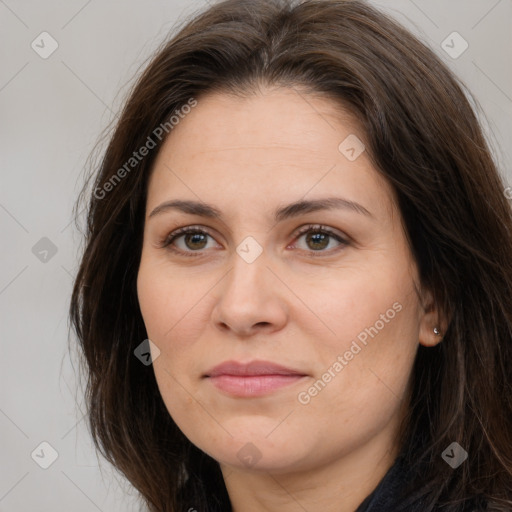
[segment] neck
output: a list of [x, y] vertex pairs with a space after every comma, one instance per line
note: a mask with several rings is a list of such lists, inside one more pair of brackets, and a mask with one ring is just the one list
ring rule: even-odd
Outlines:
[[[294, 472], [259, 471], [237, 468], [221, 464], [221, 468], [231, 503], [233, 512], [296, 512], [302, 510], [310, 512], [354, 512], [361, 503], [376, 487], [393, 464], [398, 454], [398, 447], [381, 439], [377, 436], [363, 446], [341, 457], [335, 457], [319, 467]], [[389, 446], [395, 446], [390, 451]]]

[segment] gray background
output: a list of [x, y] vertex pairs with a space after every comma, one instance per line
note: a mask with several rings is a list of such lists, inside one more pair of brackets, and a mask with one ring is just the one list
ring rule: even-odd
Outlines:
[[[0, 512], [28, 511], [49, 512], [73, 510], [77, 512], [136, 510], [136, 492], [105, 462], [96, 456], [83, 417], [83, 401], [77, 378], [74, 355], [69, 356], [67, 308], [81, 240], [71, 221], [72, 207], [82, 182], [86, 160], [103, 130], [114, 118], [138, 69], [176, 23], [204, 5], [204, 0], [130, 1], [100, 0], [0, 0], [0, 156], [1, 160], [0, 221], [2, 240], [0, 267], [1, 354], [0, 359]], [[512, 0], [388, 0], [374, 3], [392, 14], [437, 51], [470, 88], [482, 108], [482, 119], [508, 186], [512, 184]], [[469, 48], [456, 59], [447, 54], [441, 44], [455, 30], [469, 43]], [[45, 30], [59, 43], [56, 51], [44, 60], [30, 45]], [[45, 440], [58, 452], [58, 459], [44, 470], [34, 461], [49, 462], [50, 450], [38, 446]], [[455, 51], [461, 48], [459, 40], [448, 40]]]

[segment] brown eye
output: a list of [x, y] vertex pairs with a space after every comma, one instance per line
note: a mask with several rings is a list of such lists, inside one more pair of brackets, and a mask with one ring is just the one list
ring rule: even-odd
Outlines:
[[[348, 246], [348, 241], [336, 233], [326, 227], [316, 225], [318, 226], [308, 226], [301, 230], [296, 238], [297, 241], [305, 235], [305, 242], [306, 248], [304, 250], [311, 252], [316, 252], [321, 254], [311, 254], [314, 256], [328, 254], [340, 247]], [[333, 248], [333, 250], [324, 250], [329, 246], [329, 242], [333, 239], [338, 242], [338, 245]]]
[[187, 247], [191, 249], [204, 249], [205, 241], [209, 235], [202, 233], [189, 233], [182, 235], [184, 238], [184, 242]]
[[[175, 231], [168, 236], [160, 246], [164, 247], [172, 251], [188, 256], [201, 256], [200, 251], [207, 249], [207, 245], [208, 237], [213, 238], [208, 232], [198, 228], [188, 227], [184, 228], [181, 228]], [[176, 243], [178, 240], [183, 242], [179, 245]]]
[[321, 250], [326, 248], [329, 244], [329, 239], [332, 236], [325, 233], [317, 233], [311, 232], [306, 234], [306, 243], [312, 243], [313, 245], [309, 247], [315, 250]]

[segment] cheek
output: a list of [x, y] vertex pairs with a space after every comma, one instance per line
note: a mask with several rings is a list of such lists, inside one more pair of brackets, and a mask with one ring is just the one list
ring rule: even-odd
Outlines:
[[[323, 333], [322, 340], [316, 347], [319, 353], [326, 352], [331, 356], [341, 354], [353, 347], [353, 342], [357, 342], [369, 354], [374, 351], [367, 348], [376, 345], [383, 354], [389, 351], [398, 352], [417, 341], [418, 327], [417, 299], [413, 287], [413, 277], [407, 272], [400, 273], [390, 267], [387, 272], [385, 264], [368, 268], [364, 271], [348, 272], [344, 271], [343, 280], [331, 280], [319, 284], [313, 296], [305, 288], [300, 291], [303, 297], [308, 297], [308, 305], [317, 315], [315, 322], [310, 321], [311, 332], [316, 327], [316, 335]], [[301, 329], [307, 328], [307, 324], [302, 324]], [[357, 352], [357, 346], [352, 352]]]
[[139, 305], [149, 338], [156, 338], [155, 334], [159, 331], [159, 327], [162, 317], [162, 312], [165, 307], [162, 303], [166, 300], [165, 289], [165, 284], [162, 279], [157, 279], [157, 272], [155, 268], [146, 263], [143, 252], [142, 260], [139, 269], [137, 279], [137, 292]]
[[167, 345], [166, 340], [173, 339], [174, 334], [184, 327], [192, 327], [196, 324], [191, 320], [196, 312], [196, 308], [200, 299], [208, 288], [201, 280], [185, 279], [179, 276], [179, 272], [164, 265], [143, 260], [140, 265], [137, 281], [137, 289], [139, 304], [149, 338], [156, 342], [161, 350], [167, 347], [159, 345]]
[[320, 316], [334, 333], [323, 337], [322, 342], [315, 347], [315, 357], [320, 361], [316, 381], [305, 387], [298, 401], [309, 409], [312, 417], [317, 417], [329, 410], [344, 421], [351, 424], [355, 432], [366, 422], [378, 424], [388, 420], [402, 401], [405, 394], [418, 345], [418, 302], [414, 290], [412, 277], [408, 272], [384, 271], [382, 266], [379, 273], [370, 270], [329, 288], [322, 303], [318, 302]]
[[187, 290], [195, 289], [194, 296], [201, 291], [188, 282], [188, 289], [185, 282], [181, 283], [179, 279], [160, 266], [142, 260], [137, 279], [137, 288], [139, 303], [148, 337], [160, 349], [160, 355], [153, 362], [153, 369], [160, 394], [170, 415], [181, 430], [185, 432], [193, 443], [201, 440], [195, 438], [196, 426], [204, 423], [203, 413], [194, 397], [196, 392], [188, 378], [198, 370], [194, 365], [197, 358], [193, 353], [194, 326], [196, 323], [191, 320], [196, 312], [192, 307], [199, 298], [191, 297]]
[[[296, 398], [298, 407], [293, 414], [297, 431], [318, 432], [312, 441], [320, 446], [323, 438], [328, 437], [339, 450], [353, 449], [373, 436], [385, 431], [387, 425], [399, 420], [400, 412], [406, 403], [406, 394], [418, 344], [418, 326], [415, 306], [408, 293], [399, 294], [395, 292], [367, 298], [360, 304], [354, 299], [350, 307], [346, 307], [343, 315], [339, 315], [334, 327], [340, 333], [336, 342], [328, 341], [318, 346], [316, 357], [321, 356], [323, 366], [312, 381], [302, 388]], [[288, 432], [282, 431], [283, 443]], [[318, 429], [319, 421], [323, 426]]]
[[143, 259], [138, 273], [137, 284], [138, 300], [148, 337], [160, 350], [160, 354], [153, 364], [156, 378], [164, 400], [171, 397], [174, 403], [187, 407], [191, 398], [186, 392], [179, 392], [180, 386], [193, 393], [199, 376], [204, 369], [200, 365], [204, 350], [200, 343], [202, 339], [201, 333], [206, 325], [205, 308], [208, 303], [207, 292], [213, 285], [202, 280], [185, 279], [175, 270]]

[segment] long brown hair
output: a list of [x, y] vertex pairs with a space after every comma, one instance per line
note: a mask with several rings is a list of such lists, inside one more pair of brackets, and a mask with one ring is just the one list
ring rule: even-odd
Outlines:
[[[399, 24], [362, 0], [225, 0], [195, 16], [159, 50], [135, 84], [94, 177], [94, 192], [87, 192], [88, 211], [84, 253], [73, 290], [70, 313], [87, 373], [86, 395], [89, 424], [96, 447], [134, 485], [151, 511], [230, 510], [230, 504], [218, 463], [191, 444], [174, 423], [161, 398], [152, 368], [143, 364], [134, 356], [134, 349], [147, 337], [137, 299], [136, 280], [141, 253], [147, 182], [156, 154], [170, 131], [169, 118], [192, 100], [200, 103], [202, 94], [215, 90], [245, 97], [262, 84], [301, 88], [328, 97], [354, 114], [363, 126], [372, 162], [395, 189], [411, 249], [419, 268], [421, 284], [431, 290], [438, 305], [450, 321], [442, 343], [433, 348], [420, 347], [415, 362], [409, 415], [403, 429], [402, 454], [411, 471], [411, 485], [404, 492], [404, 499], [421, 495], [427, 512], [444, 503], [446, 512], [458, 510], [457, 503], [478, 495], [494, 504], [492, 510], [511, 510], [512, 497], [512, 216], [504, 186], [464, 87], [436, 55]], [[443, 450], [456, 440], [470, 454], [467, 460], [455, 471], [440, 457]], [[150, 137], [156, 147], [135, 163], [132, 153], [147, 145]], [[161, 136], [155, 136], [155, 128], [167, 126]]]

